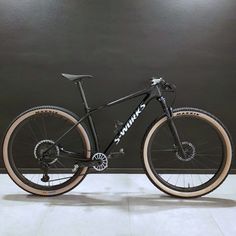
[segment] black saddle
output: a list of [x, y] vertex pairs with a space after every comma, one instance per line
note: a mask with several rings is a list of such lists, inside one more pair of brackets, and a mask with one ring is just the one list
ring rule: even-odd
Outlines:
[[93, 78], [93, 76], [89, 75], [75, 75], [62, 73], [62, 76], [67, 79], [70, 79], [68, 80], [75, 82], [83, 80], [81, 79], [89, 78]]

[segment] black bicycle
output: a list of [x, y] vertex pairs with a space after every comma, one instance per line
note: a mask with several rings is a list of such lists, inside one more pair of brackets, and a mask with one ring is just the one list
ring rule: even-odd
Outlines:
[[[183, 108], [173, 109], [167, 103], [163, 95], [164, 92], [175, 92], [175, 86], [167, 83], [161, 78], [153, 78], [149, 87], [140, 91], [93, 109], [89, 108], [82, 85], [82, 79], [93, 78], [89, 75], [79, 75], [61, 74], [66, 78], [75, 83], [80, 91], [86, 113], [82, 118], [63, 108], [51, 106], [43, 106], [32, 108], [19, 115], [11, 124], [6, 133], [3, 144], [3, 157], [6, 169], [13, 181], [21, 188], [33, 194], [44, 196], [53, 196], [65, 193], [78, 185], [84, 179], [90, 167], [97, 171], [104, 171], [108, 166], [109, 159], [123, 153], [122, 149], [118, 152], [111, 152], [111, 147], [117, 145], [147, 106], [151, 100], [155, 99], [161, 104], [164, 114], [150, 125], [143, 139], [142, 152], [142, 158], [146, 174], [155, 186], [166, 193], [174, 196], [186, 198], [197, 197], [208, 193], [217, 188], [225, 179], [230, 169], [232, 156], [232, 142], [228, 131], [219, 120], [208, 112], [194, 108]], [[120, 128], [114, 138], [105, 149], [101, 151], [92, 115], [97, 111], [140, 96], [144, 97], [132, 114], [124, 124], [119, 124]], [[88, 130], [83, 122], [87, 119], [90, 129]]]

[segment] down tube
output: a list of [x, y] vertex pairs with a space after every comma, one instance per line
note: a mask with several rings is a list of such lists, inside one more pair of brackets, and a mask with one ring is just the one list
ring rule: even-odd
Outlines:
[[151, 99], [150, 100], [150, 95], [147, 95], [137, 107], [132, 114], [128, 119], [123, 126], [117, 133], [110, 144], [107, 147], [104, 152], [106, 154], [112, 146], [114, 144], [118, 145], [119, 144], [121, 140], [125, 135], [128, 131], [129, 129], [137, 119], [142, 112], [146, 107]]

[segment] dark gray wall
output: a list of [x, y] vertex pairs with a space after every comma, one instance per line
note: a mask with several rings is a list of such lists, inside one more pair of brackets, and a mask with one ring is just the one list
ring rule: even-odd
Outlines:
[[[235, 49], [236, 35], [235, 31], [236, 13], [236, 0], [101, 0], [67, 0], [0, 0], [0, 104], [1, 110], [0, 129], [1, 135], [12, 119], [20, 112], [35, 105], [48, 104], [63, 106], [80, 114], [83, 112], [75, 87], [70, 83], [60, 78], [60, 72], [81, 73], [90, 73], [97, 77], [93, 80], [87, 82], [86, 89], [92, 106], [98, 105], [106, 101], [114, 99], [144, 87], [152, 75], [162, 75], [169, 81], [177, 84], [178, 92], [176, 106], [191, 106], [198, 107], [208, 110], [223, 120], [235, 139], [236, 129], [235, 94], [236, 76], [235, 63]], [[140, 143], [146, 127], [156, 117], [160, 115], [158, 104], [153, 104], [146, 111], [147, 116], [142, 116], [130, 131], [123, 146], [126, 151], [126, 162], [119, 160], [114, 160], [111, 166], [118, 168], [141, 168], [140, 157]], [[137, 101], [134, 101], [99, 113], [95, 118], [98, 125], [98, 131], [104, 147], [113, 135], [113, 119], [123, 120], [129, 115]]]

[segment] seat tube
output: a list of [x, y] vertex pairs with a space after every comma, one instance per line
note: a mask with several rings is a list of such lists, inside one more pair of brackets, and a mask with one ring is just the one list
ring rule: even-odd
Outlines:
[[[89, 113], [88, 118], [90, 129], [92, 131], [92, 135], [95, 142], [96, 153], [97, 152], [99, 152], [99, 145], [96, 129], [92, 118], [90, 114]], [[85, 94], [82, 86], [82, 82], [80, 81], [78, 82], [76, 82], [76, 84], [80, 92], [84, 107], [85, 111], [86, 114], [90, 112], [90, 108], [89, 108]]]
[[80, 92], [83, 103], [85, 110], [86, 113], [89, 112], [89, 108], [85, 95], [82, 85], [82, 82], [80, 81], [78, 82], [76, 82], [76, 84]]

